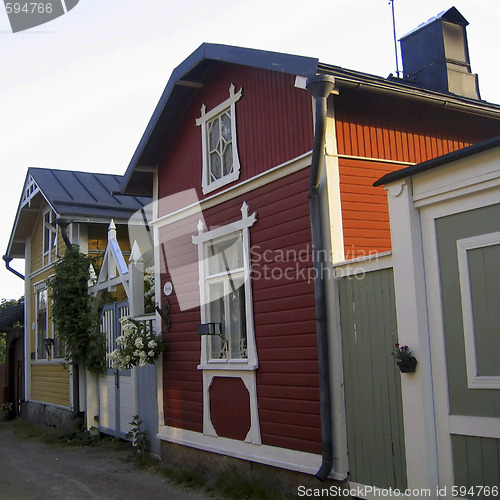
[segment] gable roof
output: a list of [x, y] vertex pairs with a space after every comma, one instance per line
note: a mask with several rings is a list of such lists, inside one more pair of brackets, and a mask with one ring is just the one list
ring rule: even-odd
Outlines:
[[[181, 115], [186, 103], [196, 90], [202, 86], [204, 76], [211, 65], [221, 62], [237, 64], [306, 77], [321, 73], [333, 76], [338, 86], [367, 90], [371, 92], [387, 92], [410, 99], [423, 99], [430, 103], [472, 113], [500, 117], [500, 106], [451, 94], [445, 94], [420, 88], [411, 81], [390, 76], [386, 78], [346, 69], [337, 66], [321, 63], [315, 58], [223, 45], [204, 43], [174, 69], [124, 175], [121, 188], [124, 193], [144, 195], [151, 195], [154, 170], [158, 160], [159, 151], [168, 141], [168, 131], [176, 129], [177, 118]], [[457, 15], [451, 8], [442, 15]]]
[[[237, 64], [284, 73], [308, 77], [315, 74], [319, 59], [293, 55], [218, 44], [204, 43], [174, 69], [124, 175], [122, 189], [133, 194], [150, 194], [152, 186], [152, 166], [157, 164], [156, 155], [159, 147], [164, 145], [164, 139], [176, 116], [180, 114], [187, 100], [202, 85], [203, 79], [210, 65], [220, 62]], [[132, 184], [134, 189], [128, 189]]]
[[108, 222], [112, 219], [118, 222], [126, 222], [133, 214], [152, 201], [151, 197], [143, 196], [139, 197], [120, 194], [122, 176], [118, 175], [39, 168], [30, 167], [28, 170], [22, 194], [7, 250], [6, 256], [14, 258], [24, 258], [25, 240], [31, 233], [41, 206], [46, 203], [53, 209], [57, 217], [77, 222], [91, 221], [98, 222]]
[[430, 170], [445, 164], [465, 158], [496, 147], [500, 147], [500, 136], [497, 136], [478, 143], [437, 157], [387, 174], [379, 179], [373, 184], [375, 187], [383, 185]]

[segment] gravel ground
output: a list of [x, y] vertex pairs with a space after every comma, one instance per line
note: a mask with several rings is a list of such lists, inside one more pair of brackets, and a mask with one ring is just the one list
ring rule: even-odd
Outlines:
[[135, 468], [130, 451], [111, 450], [101, 446], [91, 447], [60, 447], [42, 444], [28, 440], [22, 440], [10, 430], [2, 429], [0, 433], [0, 500], [56, 500], [91, 499], [108, 500], [115, 499], [154, 500], [158, 499], [175, 500], [206, 500], [212, 497], [184, 489], [171, 483], [160, 474]]

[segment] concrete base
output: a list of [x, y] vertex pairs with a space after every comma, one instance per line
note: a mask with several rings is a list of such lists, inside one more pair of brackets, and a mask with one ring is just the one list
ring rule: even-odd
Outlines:
[[22, 418], [27, 421], [33, 423], [63, 429], [70, 432], [75, 430], [80, 426], [82, 421], [79, 414], [73, 411], [57, 407], [47, 404], [31, 402], [22, 402]]

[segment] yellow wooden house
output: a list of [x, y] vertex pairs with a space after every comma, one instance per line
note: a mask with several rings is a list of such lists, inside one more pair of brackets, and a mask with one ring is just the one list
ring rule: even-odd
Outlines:
[[[98, 257], [103, 254], [107, 243], [107, 232], [110, 221], [114, 219], [117, 229], [117, 239], [124, 254], [130, 251], [127, 225], [130, 217], [151, 201], [148, 197], [124, 196], [119, 193], [122, 176], [29, 167], [5, 257], [7, 267], [25, 280], [25, 323], [24, 340], [25, 348], [24, 401], [22, 405], [23, 417], [31, 421], [62, 427], [72, 426], [75, 417], [86, 409], [85, 375], [73, 372], [71, 364], [66, 361], [64, 346], [58, 339], [51, 320], [50, 294], [46, 282], [54, 272], [54, 264], [65, 252], [68, 245], [78, 244], [81, 252]], [[14, 258], [25, 260], [24, 273], [11, 269], [9, 263]]]

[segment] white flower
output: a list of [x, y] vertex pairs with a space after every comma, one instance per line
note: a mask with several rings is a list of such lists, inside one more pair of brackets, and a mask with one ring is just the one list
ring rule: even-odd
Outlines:
[[143, 339], [139, 337], [135, 340], [135, 346], [138, 347], [138, 348], [143, 347]]
[[154, 349], [157, 345], [156, 341], [155, 340], [151, 340], [148, 342], [148, 346], [150, 349]]
[[155, 356], [155, 352], [152, 350], [151, 349], [148, 353], [148, 355], [151, 359], [152, 358]]

